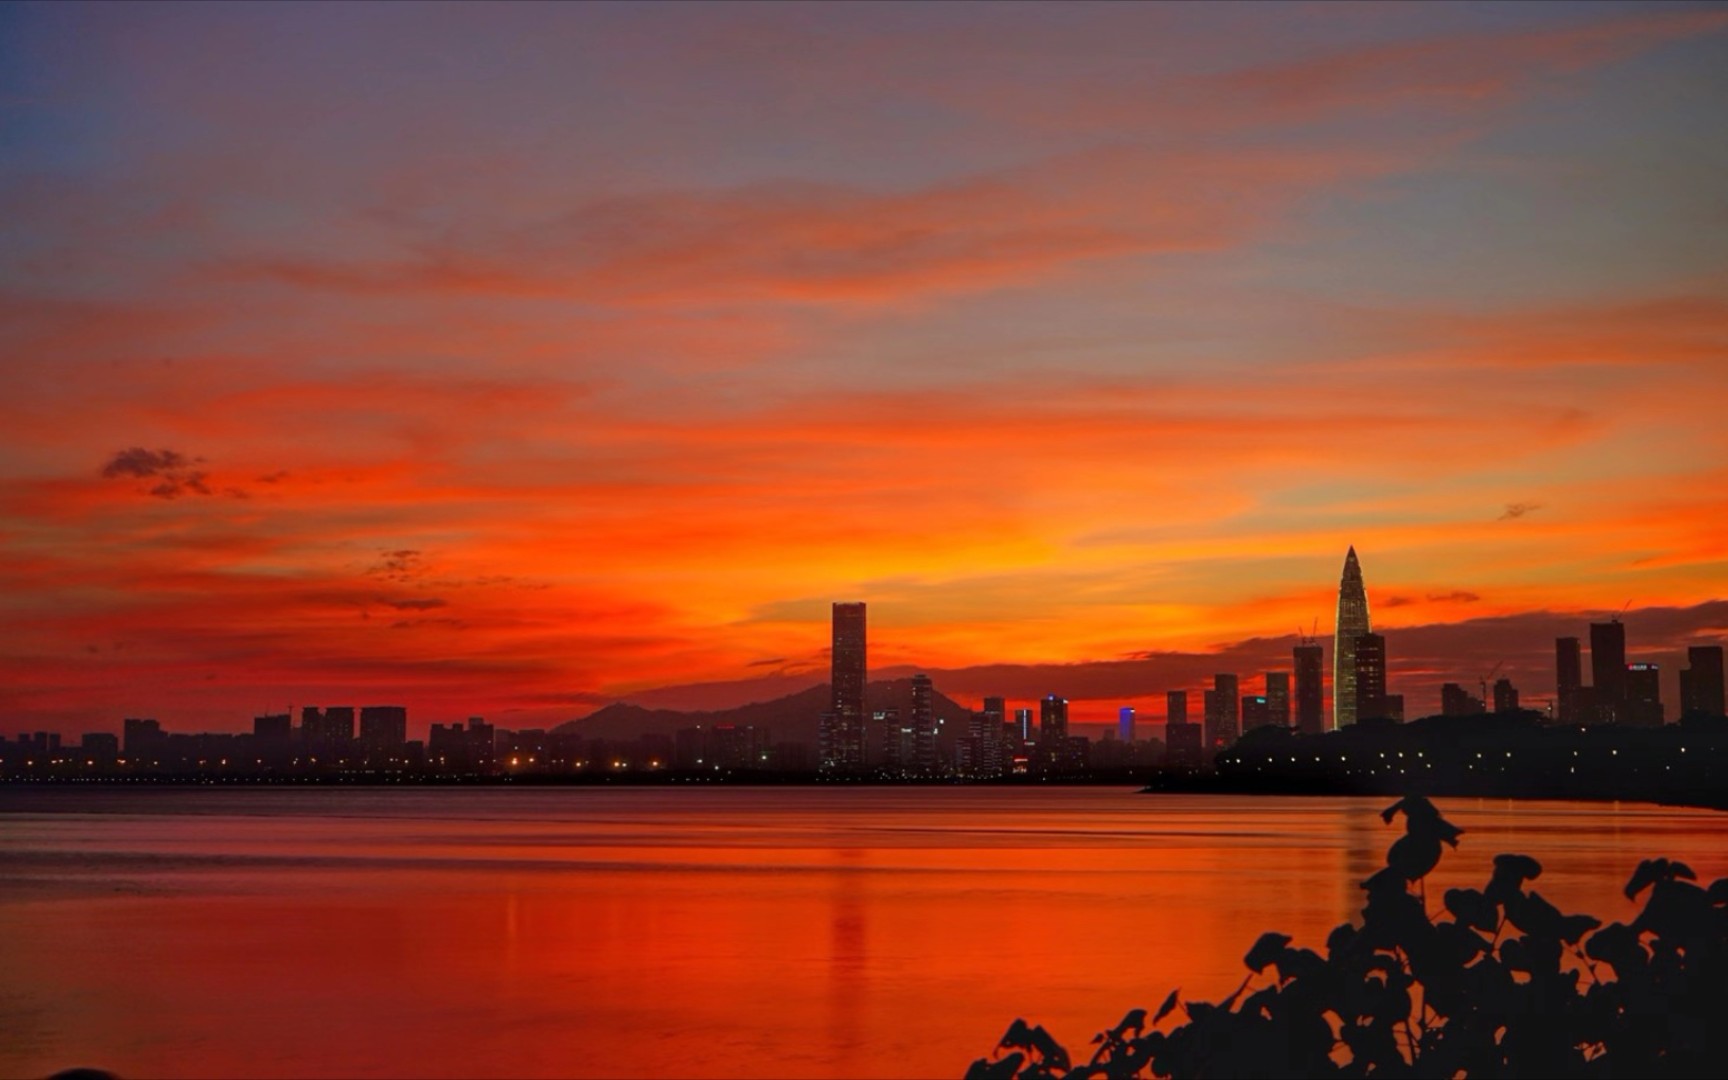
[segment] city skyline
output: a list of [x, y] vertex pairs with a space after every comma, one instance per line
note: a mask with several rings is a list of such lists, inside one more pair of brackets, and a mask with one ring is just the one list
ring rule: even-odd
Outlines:
[[[1255, 727], [1271, 724], [1310, 734], [1345, 729], [1364, 719], [1403, 721], [1420, 716], [1531, 711], [1556, 724], [1602, 723], [1641, 726], [1675, 720], [1700, 700], [1712, 716], [1721, 710], [1724, 647], [1714, 635], [1684, 643], [1685, 666], [1651, 663], [1648, 656], [1674, 654], [1672, 646], [1659, 651], [1634, 642], [1635, 653], [1647, 659], [1630, 664], [1623, 611], [1589, 624], [1591, 684], [1583, 685], [1581, 642], [1575, 634], [1555, 636], [1548, 680], [1518, 687], [1504, 658], [1478, 679], [1480, 695], [1469, 694], [1469, 682], [1439, 677], [1435, 708], [1415, 703], [1407, 717], [1404, 688], [1392, 678], [1385, 635], [1354, 632], [1367, 624], [1363, 576], [1353, 544], [1348, 548], [1339, 593], [1339, 624], [1333, 637], [1351, 643], [1350, 678], [1342, 684], [1324, 679], [1324, 651], [1315, 637], [1298, 632], [1285, 666], [1274, 660], [1253, 672], [1214, 672], [1209, 686], [1149, 688], [1143, 683], [1115, 697], [1114, 720], [1089, 718], [1075, 722], [1127, 743], [1140, 707], [1120, 701], [1165, 701], [1160, 727], [1181, 701], [1178, 723], [1188, 720], [1186, 701], [1190, 688], [1203, 703], [1198, 725], [1209, 753], [1221, 750]], [[886, 678], [910, 676], [914, 696], [909, 714], [870, 712], [866, 696], [873, 675], [868, 666], [868, 604], [857, 600], [831, 603], [828, 696], [811, 749], [824, 772], [854, 773], [886, 763], [914, 774], [933, 774], [938, 723], [928, 708], [933, 681], [927, 670], [890, 672]], [[292, 728], [292, 713], [259, 715], [251, 721], [255, 732], [280, 725], [316, 748], [326, 724], [354, 739], [355, 707], [302, 705], [302, 728]], [[381, 723], [402, 743], [407, 731], [405, 707], [372, 705], [360, 707], [360, 745], [376, 745]], [[982, 714], [995, 714], [994, 731], [1008, 722], [1000, 685], [982, 696]], [[1038, 698], [1041, 714], [1060, 702], [1060, 740], [1068, 738], [1069, 700], [1052, 690]], [[1325, 726], [1325, 715], [1337, 715], [1340, 698], [1352, 702], [1349, 722]], [[50, 728], [19, 733], [23, 739], [73, 734]], [[1244, 675], [1261, 680], [1261, 695], [1245, 694]], [[125, 719], [125, 727], [160, 724], [152, 719]], [[484, 717], [469, 716], [468, 725], [484, 724]], [[214, 731], [241, 730], [233, 722]], [[443, 724], [427, 720], [433, 735]], [[118, 728], [99, 724], [94, 734]], [[984, 669], [1001, 677], [1002, 667]]]
[[423, 719], [547, 726], [618, 700], [722, 706], [813, 686], [829, 672], [823, 625], [835, 596], [871, 604], [875, 671], [928, 674], [966, 697], [1066, 695], [1075, 725], [1162, 714], [1164, 689], [1188, 687], [1191, 717], [1213, 673], [1288, 668], [1294, 632], [1327, 634], [1338, 550], [1370, 552], [1367, 600], [1413, 714], [1449, 680], [1471, 689], [1495, 666], [1521, 688], [1547, 684], [1553, 639], [1622, 610], [1672, 702], [1685, 648], [1725, 628], [1728, 261], [1717, 238], [1728, 155], [1728, 8], [1662, 3], [1516, 5], [539, 5], [492, 7], [9, 4], [0, 10], [0, 197], [8, 221], [0, 276], [0, 724], [77, 734], [139, 711], [213, 730], [310, 702], [395, 701]]

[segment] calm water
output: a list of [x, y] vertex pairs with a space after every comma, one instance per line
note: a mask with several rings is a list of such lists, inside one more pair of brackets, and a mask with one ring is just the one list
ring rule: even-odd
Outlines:
[[[546, 1075], [957, 1076], [1020, 1014], [1044, 1023], [1073, 1047], [1135, 1005], [1154, 1006], [1171, 987], [1216, 1001], [1243, 979], [1240, 958], [1262, 930], [1279, 929], [1314, 947], [1359, 904], [1355, 883], [1375, 869], [1398, 832], [1377, 817], [1387, 800], [1155, 797], [1112, 789], [720, 789], [498, 790], [0, 790], [0, 1075], [39, 1075], [80, 1063], [135, 1076], [523, 1076]], [[1535, 886], [1564, 908], [1618, 919], [1633, 910], [1617, 893], [1639, 857], [1683, 857], [1707, 880], [1728, 874], [1728, 815], [1642, 806], [1441, 800], [1442, 811], [1469, 831], [1428, 885], [1481, 884], [1497, 851], [1534, 853], [1547, 869]]]

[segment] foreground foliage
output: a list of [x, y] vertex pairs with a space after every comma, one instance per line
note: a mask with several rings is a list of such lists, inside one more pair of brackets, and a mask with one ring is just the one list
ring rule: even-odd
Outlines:
[[1154, 1014], [1134, 1008], [1117, 1025], [1094, 1036], [1091, 1057], [1079, 1062], [1044, 1029], [1016, 1019], [990, 1056], [973, 1062], [967, 1080], [1044, 1080], [1054, 1078], [1323, 1076], [1430, 1077], [1718, 1077], [1728, 1070], [1728, 877], [1702, 889], [1686, 864], [1660, 859], [1642, 861], [1623, 890], [1628, 901], [1646, 897], [1636, 919], [1604, 926], [1593, 916], [1564, 914], [1526, 884], [1541, 876], [1541, 864], [1527, 855], [1501, 854], [1483, 889], [1450, 889], [1431, 917], [1421, 882], [1461, 834], [1427, 799], [1412, 795], [1385, 810], [1384, 821], [1403, 814], [1406, 832], [1389, 847], [1386, 867], [1361, 884], [1367, 895], [1359, 928], [1347, 922], [1328, 935], [1325, 954], [1293, 946], [1286, 934], [1264, 933], [1243, 958], [1251, 975], [1223, 1002], [1184, 1001], [1173, 990]]

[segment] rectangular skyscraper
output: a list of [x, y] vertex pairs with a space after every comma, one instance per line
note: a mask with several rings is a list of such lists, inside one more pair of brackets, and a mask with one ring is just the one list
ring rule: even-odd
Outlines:
[[1166, 724], [1187, 724], [1187, 691], [1175, 690], [1167, 692]]
[[1557, 718], [1560, 723], [1567, 724], [1583, 723], [1595, 719], [1581, 716], [1579, 707], [1582, 687], [1582, 664], [1580, 640], [1575, 637], [1556, 638], [1556, 676]]
[[1130, 743], [1134, 741], [1136, 732], [1136, 716], [1135, 709], [1129, 705], [1119, 708], [1117, 734], [1119, 740], [1125, 743]]
[[1040, 701], [1040, 722], [1033, 759], [1038, 771], [1048, 773], [1064, 771], [1068, 739], [1068, 701], [1052, 693]]
[[914, 766], [919, 775], [932, 776], [938, 772], [938, 759], [937, 724], [933, 704], [933, 683], [928, 675], [920, 673], [911, 677], [911, 719], [914, 743]]
[[1188, 722], [1187, 691], [1175, 690], [1167, 692], [1165, 739], [1166, 745], [1166, 761], [1168, 765], [1197, 768], [1201, 767], [1208, 757], [1204, 747], [1203, 725]]
[[1040, 744], [1065, 740], [1068, 735], [1068, 701], [1052, 693], [1041, 700], [1040, 705], [1038, 740]]
[[1664, 709], [1660, 700], [1659, 671], [1658, 665], [1647, 663], [1634, 663], [1626, 667], [1626, 697], [1622, 704], [1620, 723], [1640, 726], [1659, 727], [1665, 720]]
[[1622, 707], [1626, 699], [1626, 658], [1625, 625], [1616, 620], [1605, 623], [1591, 623], [1591, 665], [1594, 693], [1600, 721], [1622, 722]]
[[1240, 716], [1242, 729], [1245, 733], [1270, 724], [1270, 713], [1267, 698], [1263, 695], [1243, 695], [1240, 701]]
[[1323, 733], [1325, 722], [1323, 674], [1324, 669], [1323, 648], [1318, 644], [1300, 644], [1293, 649], [1295, 684], [1295, 726], [1301, 734], [1316, 735]]
[[1355, 672], [1356, 716], [1357, 720], [1385, 718], [1387, 714], [1386, 703], [1386, 663], [1385, 638], [1380, 634], [1366, 633], [1356, 638], [1354, 661]]
[[359, 719], [359, 737], [362, 751], [368, 764], [376, 767], [392, 760], [399, 760], [404, 753], [407, 727], [406, 708], [401, 706], [366, 706], [361, 708]]
[[1519, 711], [1519, 694], [1509, 678], [1503, 677], [1497, 680], [1493, 686], [1493, 702], [1494, 712], [1500, 714], [1509, 714]]
[[1265, 696], [1267, 700], [1268, 724], [1289, 728], [1291, 722], [1290, 705], [1290, 677], [1288, 672], [1278, 671], [1270, 671], [1265, 674]]
[[837, 602], [832, 605], [831, 705], [823, 720], [822, 766], [826, 771], [857, 772], [865, 767], [867, 661], [866, 654], [866, 605], [861, 602]]
[[1724, 666], [1724, 649], [1720, 646], [1693, 646], [1688, 648], [1688, 667], [1680, 672], [1682, 716], [1720, 717], [1724, 715], [1725, 705]]
[[1239, 717], [1239, 680], [1236, 674], [1220, 673], [1215, 675], [1213, 690], [1206, 691], [1205, 738], [1209, 752], [1226, 747], [1234, 743], [1241, 733]]

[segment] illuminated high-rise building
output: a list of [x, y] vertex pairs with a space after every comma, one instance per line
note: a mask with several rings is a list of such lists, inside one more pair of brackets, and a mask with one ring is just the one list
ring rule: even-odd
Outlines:
[[1356, 705], [1355, 720], [1386, 718], [1386, 660], [1385, 639], [1382, 634], [1364, 633], [1356, 639], [1354, 660]]
[[1354, 547], [1348, 549], [1341, 577], [1335, 635], [1333, 692], [1334, 706], [1334, 730], [1356, 723], [1357, 718], [1356, 665], [1355, 657], [1358, 638], [1371, 632], [1370, 617], [1363, 576]]
[[932, 680], [927, 674], [919, 673], [911, 677], [911, 717], [914, 745], [914, 767], [920, 775], [935, 775], [938, 770], [938, 723], [934, 713]]
[[1268, 722], [1276, 726], [1289, 727], [1291, 722], [1290, 703], [1290, 676], [1288, 672], [1280, 671], [1270, 671], [1265, 674], [1265, 696], [1267, 700]]
[[402, 706], [364, 706], [359, 711], [359, 736], [360, 748], [368, 764], [374, 767], [401, 758], [405, 750], [407, 725], [406, 708]]
[[867, 680], [866, 647], [866, 605], [861, 602], [835, 602], [832, 607], [831, 704], [822, 721], [821, 765], [825, 771], [858, 772], [865, 767], [866, 688]]
[[1033, 757], [1037, 771], [1047, 774], [1064, 770], [1068, 740], [1068, 701], [1052, 693], [1040, 701], [1039, 726]]
[[1205, 738], [1209, 752], [1228, 747], [1235, 742], [1241, 733], [1239, 714], [1239, 680], [1237, 675], [1228, 673], [1215, 674], [1213, 689], [1203, 691]]
[[1245, 733], [1270, 724], [1270, 708], [1266, 695], [1242, 695], [1240, 703], [1240, 715], [1242, 730]]
[[1125, 743], [1131, 743], [1135, 740], [1136, 728], [1136, 712], [1133, 706], [1124, 706], [1119, 709], [1118, 717], [1117, 736], [1119, 740]]
[[1052, 693], [1040, 701], [1040, 709], [1038, 739], [1040, 743], [1059, 743], [1068, 737], [1068, 701]]
[[1319, 644], [1298, 644], [1293, 650], [1295, 685], [1295, 727], [1301, 734], [1321, 735], [1325, 729], [1323, 671], [1323, 647]]

